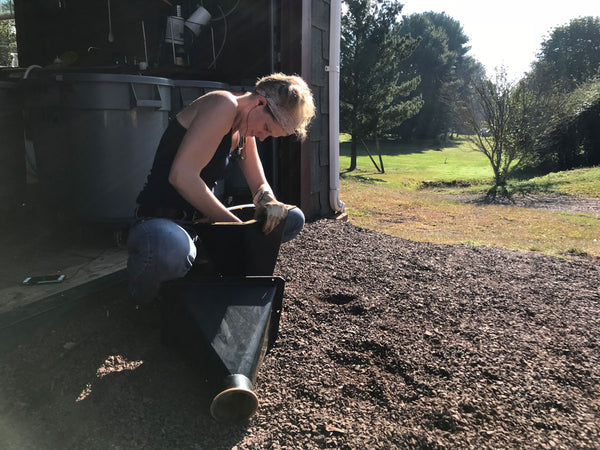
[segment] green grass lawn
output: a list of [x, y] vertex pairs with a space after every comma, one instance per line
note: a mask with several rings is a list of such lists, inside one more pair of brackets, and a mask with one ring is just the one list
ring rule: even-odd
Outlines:
[[[357, 167], [355, 171], [346, 173], [346, 169], [350, 166], [350, 143], [347, 135], [342, 135], [340, 142], [340, 170], [343, 178], [354, 178], [362, 182], [384, 183], [390, 186], [412, 189], [422, 188], [424, 183], [431, 182], [432, 186], [437, 182], [447, 188], [454, 184], [458, 185], [455, 192], [470, 193], [486, 192], [492, 183], [493, 173], [488, 159], [481, 153], [475, 150], [472, 144], [464, 137], [451, 141], [449, 145], [437, 151], [430, 142], [403, 143], [387, 141], [380, 142], [380, 151], [382, 155], [385, 173], [378, 173], [362, 143], [358, 146]], [[554, 173], [525, 180], [513, 180], [508, 184], [513, 191], [533, 194], [556, 193], [600, 198], [600, 167], [594, 167]], [[376, 163], [380, 164], [375, 142], [366, 142]], [[475, 188], [464, 187], [470, 184]]]
[[511, 187], [517, 191], [539, 193], [556, 193], [574, 195], [579, 196], [600, 198], [600, 167], [593, 167], [553, 173], [543, 176], [537, 177], [522, 181], [512, 183]]
[[[380, 142], [380, 151], [382, 155], [385, 173], [378, 173], [362, 143], [357, 147], [357, 170], [352, 172], [348, 176], [373, 178], [388, 183], [393, 186], [413, 189], [419, 187], [423, 181], [449, 181], [463, 180], [478, 184], [491, 180], [493, 174], [487, 158], [481, 153], [473, 150], [472, 145], [464, 138], [453, 140], [450, 145], [438, 151], [427, 143], [402, 143], [387, 141]], [[345, 142], [340, 144], [340, 168], [342, 172], [350, 166], [350, 142]], [[366, 143], [378, 166], [380, 163], [376, 145], [372, 142]]]
[[[585, 254], [600, 258], [600, 218], [591, 214], [580, 214], [532, 209], [506, 205], [477, 205], [459, 201], [454, 196], [467, 194], [484, 195], [491, 185], [492, 171], [485, 156], [473, 149], [465, 138], [451, 141], [449, 146], [437, 151], [430, 143], [406, 144], [388, 141], [379, 143], [385, 170], [384, 174], [378, 173], [361, 143], [358, 149], [357, 168], [354, 172], [344, 173], [350, 163], [350, 144], [346, 141], [341, 143], [340, 156], [341, 186], [341, 198], [346, 204], [350, 222], [408, 239], [448, 244], [493, 245], [515, 249], [534, 250], [556, 255]], [[513, 191], [531, 194], [565, 194], [600, 198], [600, 167], [549, 174], [545, 176], [511, 182], [510, 187]], [[379, 159], [375, 144], [367, 142], [371, 152], [379, 165]]]

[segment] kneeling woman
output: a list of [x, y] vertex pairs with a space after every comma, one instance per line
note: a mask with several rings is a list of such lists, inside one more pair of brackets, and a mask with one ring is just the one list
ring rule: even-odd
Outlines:
[[160, 142], [148, 180], [138, 198], [137, 222], [130, 230], [127, 244], [129, 253], [128, 266], [131, 293], [139, 302], [147, 302], [156, 298], [161, 282], [186, 276], [196, 257], [196, 246], [184, 227], [199, 217], [208, 222], [241, 222], [218, 199], [213, 192], [216, 182], [224, 178], [229, 165], [236, 162], [240, 165], [253, 196], [254, 205], [266, 216], [263, 232], [270, 233], [282, 219], [286, 219], [282, 242], [292, 240], [304, 227], [304, 215], [299, 208], [290, 208], [277, 200], [265, 177], [258, 153], [255, 138], [261, 141], [268, 137], [281, 137], [294, 134], [301, 139], [305, 138], [308, 126], [314, 114], [312, 93], [301, 77], [274, 74], [261, 79], [256, 83], [254, 91], [238, 96], [226, 91], [214, 91], [199, 98], [180, 112], [171, 121]]

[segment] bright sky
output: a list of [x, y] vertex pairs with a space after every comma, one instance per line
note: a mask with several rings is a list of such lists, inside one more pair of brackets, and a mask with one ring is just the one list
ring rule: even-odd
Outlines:
[[437, 12], [444, 12], [462, 25], [464, 33], [470, 38], [471, 55], [480, 61], [486, 68], [488, 75], [492, 74], [495, 68], [504, 65], [512, 78], [517, 79], [530, 69], [530, 64], [535, 60], [541, 44], [553, 28], [568, 24], [571, 19], [586, 16], [600, 16], [600, 0], [494, 0], [490, 1], [458, 0], [403, 0], [402, 15], [432, 11]]

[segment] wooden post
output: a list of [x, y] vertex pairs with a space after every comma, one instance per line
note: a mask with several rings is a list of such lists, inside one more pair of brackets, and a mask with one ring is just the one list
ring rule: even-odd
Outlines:
[[365, 142], [361, 138], [361, 141], [367, 152], [371, 160], [379, 173], [383, 173], [373, 158], [373, 157]]
[[379, 138], [377, 136], [376, 141], [376, 146], [379, 157], [380, 164], [381, 168], [381, 173], [384, 173], [384, 167], [381, 153], [380, 148], [379, 142]]

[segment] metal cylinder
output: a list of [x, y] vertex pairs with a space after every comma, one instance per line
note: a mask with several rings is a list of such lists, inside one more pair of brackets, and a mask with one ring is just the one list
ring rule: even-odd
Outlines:
[[245, 420], [249, 418], [255, 413], [258, 408], [258, 398], [252, 389], [252, 383], [250, 379], [244, 375], [240, 374], [233, 374], [226, 377], [223, 381], [222, 389], [213, 399], [210, 408], [211, 415], [219, 422], [236, 422]]
[[211, 15], [205, 8], [199, 7], [194, 11], [190, 17], [186, 20], [185, 25], [197, 37], [200, 33], [202, 26], [206, 26], [210, 21]]

